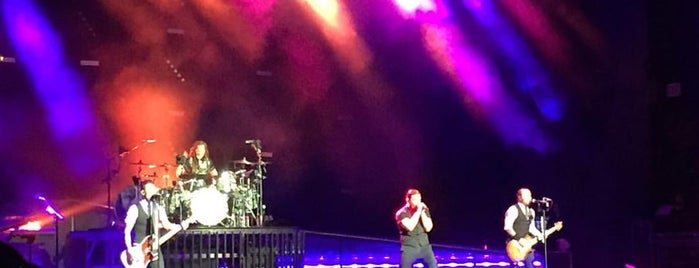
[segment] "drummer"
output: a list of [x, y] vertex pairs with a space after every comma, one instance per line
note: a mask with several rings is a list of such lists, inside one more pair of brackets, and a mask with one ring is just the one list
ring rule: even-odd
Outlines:
[[184, 157], [186, 157], [182, 163], [178, 163], [178, 166], [176, 170], [176, 174], [180, 179], [184, 180], [184, 185], [186, 189], [193, 190], [211, 185], [215, 185], [215, 178], [219, 175], [211, 160], [209, 155], [209, 151], [207, 143], [201, 140], [196, 140]]

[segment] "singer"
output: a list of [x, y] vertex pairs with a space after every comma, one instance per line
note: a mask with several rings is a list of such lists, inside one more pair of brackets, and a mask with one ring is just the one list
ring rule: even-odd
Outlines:
[[415, 189], [409, 189], [405, 196], [406, 204], [395, 213], [395, 219], [397, 223], [400, 235], [401, 247], [401, 259], [400, 268], [405, 268], [412, 267], [417, 260], [421, 259], [428, 268], [437, 268], [437, 262], [430, 244], [427, 233], [431, 231], [433, 227], [433, 223], [427, 206], [422, 201], [421, 193]]

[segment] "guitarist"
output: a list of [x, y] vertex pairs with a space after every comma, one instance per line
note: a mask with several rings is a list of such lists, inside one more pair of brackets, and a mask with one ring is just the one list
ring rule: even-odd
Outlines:
[[[540, 240], [544, 239], [543, 233], [536, 228], [534, 223], [535, 213], [534, 209], [530, 208], [530, 205], [532, 201], [532, 195], [530, 190], [526, 188], [522, 188], [517, 191], [517, 203], [509, 207], [505, 214], [504, 223], [504, 230], [509, 236], [508, 241], [522, 238], [529, 234], [533, 235]], [[529, 252], [523, 261], [526, 268], [533, 268], [533, 261], [534, 257], [533, 252]]]
[[[127, 251], [136, 250], [134, 247], [134, 242], [139, 243], [146, 237], [152, 234], [156, 234], [156, 229], [152, 227], [156, 222], [159, 227], [171, 230], [180, 227], [170, 222], [167, 218], [164, 208], [153, 201], [154, 196], [158, 193], [159, 189], [151, 180], [144, 180], [141, 184], [140, 193], [144, 198], [138, 202], [131, 205], [127, 211], [125, 220], [124, 239]], [[164, 268], [164, 263], [162, 258], [156, 258], [147, 266], [153, 268]], [[160, 251], [158, 248], [157, 255], [160, 255]], [[132, 232], [135, 236], [132, 240]]]

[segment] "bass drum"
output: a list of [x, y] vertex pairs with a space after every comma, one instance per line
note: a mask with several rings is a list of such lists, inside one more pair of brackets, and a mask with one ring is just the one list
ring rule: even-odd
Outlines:
[[207, 187], [194, 191], [191, 195], [191, 208], [192, 218], [203, 225], [210, 226], [218, 225], [223, 219], [227, 217], [228, 209], [228, 196], [219, 192], [215, 187]]

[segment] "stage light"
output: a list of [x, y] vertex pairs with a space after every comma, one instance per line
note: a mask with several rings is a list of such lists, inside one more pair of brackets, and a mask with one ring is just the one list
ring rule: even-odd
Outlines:
[[408, 12], [414, 13], [419, 10], [420, 11], [433, 11], [437, 8], [433, 0], [395, 0], [395, 1], [399, 8], [401, 8], [403, 11]]
[[100, 62], [97, 60], [80, 60], [80, 65], [83, 66], [99, 67], [100, 66]]
[[16, 63], [16, 59], [13, 57], [11, 57], [0, 55], [0, 62], [9, 63]]
[[307, 2], [316, 13], [327, 23], [334, 27], [339, 26], [338, 16], [339, 12], [339, 3], [335, 0], [308, 0]]
[[25, 224], [21, 226], [18, 227], [18, 230], [35, 231], [37, 231], [41, 229], [41, 225], [39, 221], [30, 221]]

